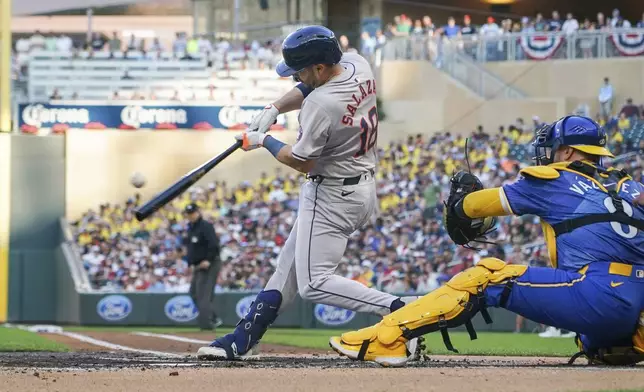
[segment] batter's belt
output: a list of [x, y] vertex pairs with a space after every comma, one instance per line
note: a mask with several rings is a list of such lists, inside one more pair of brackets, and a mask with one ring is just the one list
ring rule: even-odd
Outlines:
[[330, 185], [345, 186], [355, 185], [359, 184], [363, 180], [373, 179], [374, 173], [373, 169], [368, 171], [368, 172], [360, 174], [354, 177], [345, 178], [341, 178], [327, 177], [320, 175], [307, 175], [306, 178], [313, 182], [320, 184]]

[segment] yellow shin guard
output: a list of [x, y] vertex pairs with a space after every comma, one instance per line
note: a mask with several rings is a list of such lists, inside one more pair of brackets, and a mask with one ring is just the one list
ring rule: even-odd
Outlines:
[[361, 345], [364, 352], [370, 344], [374, 343], [386, 346], [393, 345], [398, 342], [412, 339], [434, 331], [440, 330], [446, 346], [449, 350], [457, 352], [452, 346], [446, 329], [465, 324], [471, 338], [476, 340], [476, 335], [471, 323], [472, 317], [480, 311], [487, 322], [492, 323], [485, 307], [485, 300], [483, 292], [489, 284], [501, 284], [506, 283], [506, 300], [510, 290], [513, 279], [525, 273], [527, 267], [520, 265], [508, 265], [499, 259], [493, 258], [482, 259], [476, 266], [459, 273], [443, 286], [383, 318], [381, 322], [374, 326], [357, 331], [349, 332], [342, 335], [341, 340], [350, 345]]

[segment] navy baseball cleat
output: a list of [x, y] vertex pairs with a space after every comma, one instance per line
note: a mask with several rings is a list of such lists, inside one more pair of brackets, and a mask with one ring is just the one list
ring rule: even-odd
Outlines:
[[201, 347], [197, 353], [197, 358], [201, 360], [248, 360], [258, 358], [259, 351], [257, 345], [268, 328], [273, 323], [277, 317], [279, 308], [282, 300], [281, 294], [278, 290], [261, 291], [251, 305], [249, 312], [245, 317], [239, 321], [233, 332], [215, 340], [209, 346]]

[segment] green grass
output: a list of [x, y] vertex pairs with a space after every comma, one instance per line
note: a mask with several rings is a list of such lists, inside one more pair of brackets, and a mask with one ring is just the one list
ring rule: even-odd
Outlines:
[[23, 330], [12, 328], [4, 328], [0, 327], [0, 352], [36, 351], [59, 352], [69, 351], [68, 347], [64, 345], [47, 339], [35, 333]]
[[[450, 337], [455, 348], [459, 350], [459, 354], [472, 355], [535, 356], [570, 356], [577, 351], [572, 339], [548, 339], [540, 338], [535, 334], [520, 334], [489, 332], [479, 332], [477, 340], [470, 341], [468, 333], [462, 332], [450, 332]], [[262, 340], [265, 343], [317, 349], [328, 349], [328, 340], [330, 336], [339, 335], [343, 330], [313, 329], [291, 329], [273, 328], [268, 331]], [[196, 328], [180, 327], [70, 327], [65, 329], [71, 331], [83, 332], [94, 331], [111, 331], [128, 332], [141, 331], [168, 334], [186, 332], [196, 333]], [[446, 350], [440, 333], [433, 333], [425, 336], [428, 353], [438, 355], [453, 354]], [[217, 330], [217, 335], [228, 333], [232, 330], [224, 327]], [[208, 334], [204, 334], [204, 340], [209, 340]]]

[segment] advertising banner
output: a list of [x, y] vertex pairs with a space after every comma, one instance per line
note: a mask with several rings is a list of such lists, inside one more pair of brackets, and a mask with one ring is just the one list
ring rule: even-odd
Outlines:
[[[84, 325], [136, 325], [159, 326], [197, 326], [198, 311], [189, 295], [182, 293], [165, 293], [161, 294], [139, 293], [97, 293], [93, 294], [80, 294], [81, 300], [80, 323]], [[370, 326], [381, 320], [380, 316], [359, 313], [329, 305], [317, 304], [302, 300], [298, 297], [280, 316], [272, 326], [277, 327], [353, 330]], [[215, 310], [222, 319], [225, 327], [234, 327], [240, 319], [246, 316], [257, 293], [232, 292], [230, 293], [218, 293], [215, 297]], [[515, 327], [515, 315], [505, 309], [487, 309], [495, 322], [487, 325], [480, 315], [475, 316], [473, 323], [477, 331], [513, 331]], [[525, 329], [530, 330], [536, 327], [535, 323], [527, 321]], [[456, 330], [464, 330], [464, 325], [456, 328]]]
[[[121, 129], [125, 130], [148, 129], [194, 129], [199, 130], [222, 129], [245, 129], [255, 115], [262, 110], [263, 106], [242, 106], [230, 105], [224, 106], [143, 104], [136, 102], [129, 104], [111, 104], [107, 103], [85, 104], [80, 103], [68, 104], [32, 103], [19, 105], [18, 126], [24, 133], [44, 128], [50, 128], [54, 130], [64, 130], [69, 128], [94, 129]], [[283, 130], [287, 125], [286, 115], [279, 115], [275, 127]]]

